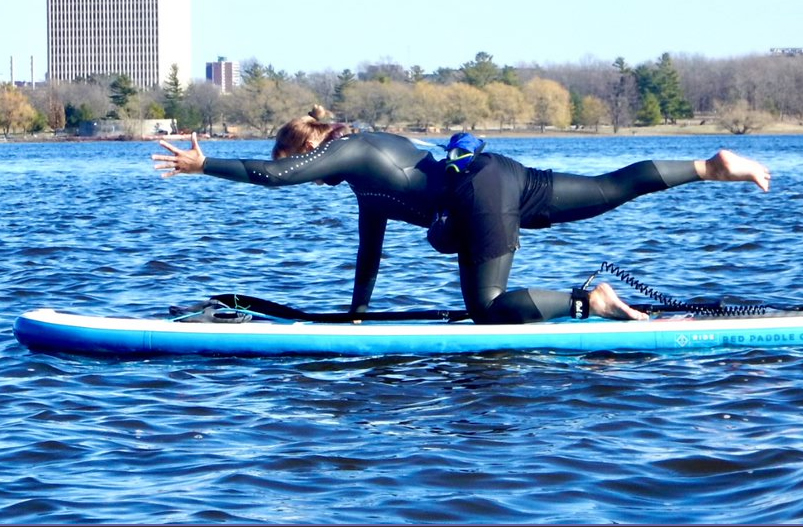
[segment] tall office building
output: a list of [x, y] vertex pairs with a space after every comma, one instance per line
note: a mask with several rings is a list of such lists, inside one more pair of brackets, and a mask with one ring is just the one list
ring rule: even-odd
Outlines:
[[206, 80], [211, 82], [220, 87], [222, 93], [230, 93], [234, 87], [240, 85], [240, 69], [239, 62], [226, 61], [226, 57], [219, 57], [217, 62], [210, 62], [206, 63]]
[[86, 78], [94, 74], [127, 74], [135, 86], [147, 88], [163, 84], [169, 75], [172, 63], [177, 65], [179, 79], [184, 87], [191, 79], [191, 45], [190, 0], [47, 0], [48, 66], [48, 79], [55, 82]]

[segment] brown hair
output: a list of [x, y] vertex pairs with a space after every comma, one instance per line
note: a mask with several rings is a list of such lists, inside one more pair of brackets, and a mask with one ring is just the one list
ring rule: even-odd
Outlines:
[[328, 113], [322, 105], [315, 105], [307, 116], [294, 119], [283, 125], [277, 132], [272, 153], [272, 158], [277, 159], [304, 152], [306, 147], [306, 142], [313, 137], [324, 137], [324, 142], [343, 136], [341, 129], [343, 125], [335, 125], [321, 121]]

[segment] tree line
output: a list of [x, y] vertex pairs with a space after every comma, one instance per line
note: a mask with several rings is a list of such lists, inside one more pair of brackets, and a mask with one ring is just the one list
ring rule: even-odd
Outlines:
[[322, 104], [333, 111], [336, 119], [365, 129], [427, 131], [458, 128], [476, 130], [533, 130], [612, 127], [614, 133], [623, 127], [675, 123], [701, 116], [713, 117], [725, 129], [742, 135], [773, 121], [803, 122], [803, 56], [754, 56], [726, 59], [709, 59], [698, 56], [672, 57], [666, 52], [654, 61], [631, 67], [622, 56], [611, 63], [592, 58], [576, 64], [500, 66], [484, 51], [457, 68], [439, 68], [429, 75], [416, 65], [408, 70], [393, 62], [361, 64], [356, 73], [350, 70], [287, 74], [252, 58], [241, 65], [242, 82], [228, 94], [222, 94], [219, 87], [201, 80], [182, 87], [175, 64], [163, 85], [146, 90], [137, 89], [126, 75], [97, 75], [67, 83], [20, 89], [7, 84], [0, 86], [0, 129], [5, 133], [76, 129], [80, 122], [101, 119], [172, 119], [181, 131], [221, 132], [221, 127], [238, 126], [247, 136], [270, 137], [287, 120], [304, 115], [313, 104]]

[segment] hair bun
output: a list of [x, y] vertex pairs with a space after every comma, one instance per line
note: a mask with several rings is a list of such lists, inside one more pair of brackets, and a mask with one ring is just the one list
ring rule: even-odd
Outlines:
[[318, 121], [320, 121], [326, 117], [328, 113], [326, 109], [320, 104], [316, 104], [308, 114], [309, 116]]

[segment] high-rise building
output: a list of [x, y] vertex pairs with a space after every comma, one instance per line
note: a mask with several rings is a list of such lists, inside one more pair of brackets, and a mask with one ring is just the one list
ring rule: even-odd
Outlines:
[[190, 0], [47, 0], [48, 79], [55, 82], [86, 78], [94, 74], [108, 75], [126, 74], [137, 87], [148, 88], [162, 84], [167, 78], [173, 64], [177, 64], [179, 81], [186, 87], [191, 77], [191, 43]]
[[211, 82], [220, 87], [222, 93], [230, 93], [234, 87], [240, 85], [240, 69], [239, 62], [226, 61], [226, 57], [218, 57], [218, 62], [206, 62], [206, 80]]

